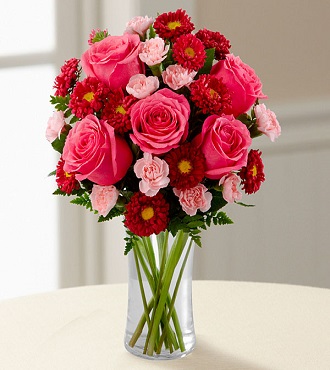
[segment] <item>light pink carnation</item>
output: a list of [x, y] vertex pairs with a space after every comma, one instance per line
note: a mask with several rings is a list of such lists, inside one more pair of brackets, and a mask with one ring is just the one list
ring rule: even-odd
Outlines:
[[230, 175], [225, 176], [220, 179], [219, 184], [223, 186], [222, 194], [224, 199], [225, 200], [229, 203], [233, 203], [237, 200], [241, 200], [242, 196], [242, 195], [238, 189], [238, 186], [240, 182], [240, 178], [235, 174], [233, 173], [228, 174]]
[[46, 131], [46, 137], [49, 142], [53, 142], [57, 137], [58, 139], [60, 135], [63, 128], [65, 124], [64, 113], [61, 111], [54, 111], [53, 116], [49, 118]]
[[101, 215], [105, 217], [115, 205], [119, 196], [119, 192], [114, 185], [106, 186], [102, 186], [94, 184], [92, 190], [90, 197], [93, 209], [97, 211]]
[[159, 64], [166, 58], [166, 55], [169, 49], [169, 45], [165, 45], [164, 39], [157, 37], [148, 40], [141, 44], [143, 45], [140, 52], [139, 56], [142, 62], [146, 63], [149, 66], [151, 66]]
[[265, 104], [259, 104], [254, 107], [254, 112], [256, 117], [256, 121], [258, 128], [258, 130], [270, 138], [271, 141], [274, 142], [276, 138], [280, 137], [281, 132], [281, 128], [279, 122], [277, 121], [275, 113], [269, 109], [266, 108]]
[[171, 65], [166, 68], [166, 69], [162, 74], [162, 76], [164, 83], [168, 85], [171, 89], [176, 90], [177, 90], [184, 86], [189, 86], [189, 85], [193, 80], [197, 73], [197, 71], [189, 70], [178, 64], [174, 64], [176, 65]]
[[136, 161], [134, 167], [134, 171], [137, 177], [141, 179], [139, 186], [141, 192], [148, 196], [152, 197], [158, 193], [159, 189], [163, 188], [167, 186], [170, 180], [167, 176], [168, 176], [169, 172], [169, 167], [167, 163], [156, 156], [154, 159], [150, 153], [144, 153], [144, 157]]
[[196, 215], [198, 209], [203, 212], [205, 212], [209, 210], [211, 206], [212, 194], [206, 190], [209, 190], [202, 184], [198, 184], [197, 186], [184, 190], [180, 190], [173, 188], [174, 194], [179, 197], [179, 201], [183, 209], [187, 214], [191, 216]]
[[131, 77], [126, 87], [126, 91], [131, 95], [139, 99], [142, 99], [150, 95], [154, 92], [159, 88], [159, 82], [158, 77], [154, 76], [150, 76], [148, 77], [143, 74], [138, 74]]
[[136, 16], [126, 23], [126, 28], [124, 32], [125, 33], [134, 34], [138, 34], [143, 37], [153, 22], [153, 18], [149, 18], [148, 16], [142, 17], [144, 16]]

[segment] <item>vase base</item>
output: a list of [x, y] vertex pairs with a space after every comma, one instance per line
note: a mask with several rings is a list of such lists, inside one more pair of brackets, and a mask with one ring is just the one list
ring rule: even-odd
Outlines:
[[144, 345], [140, 345], [137, 342], [132, 348], [129, 344], [129, 341], [125, 340], [124, 344], [127, 351], [135, 356], [149, 360], [172, 360], [182, 358], [188, 355], [194, 350], [195, 346], [195, 335], [191, 335], [191, 340], [185, 340], [185, 351], [178, 350], [171, 352], [167, 349], [162, 349], [161, 354], [154, 354], [151, 356], [143, 353], [144, 351]]

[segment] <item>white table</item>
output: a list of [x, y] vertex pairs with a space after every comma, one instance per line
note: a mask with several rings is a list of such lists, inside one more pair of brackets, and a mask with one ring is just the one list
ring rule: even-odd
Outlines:
[[22, 369], [31, 370], [109, 370], [170, 369], [211, 370], [215, 369], [236, 370], [286, 370], [330, 370], [330, 290], [297, 286], [257, 283], [203, 281], [195, 281], [193, 287], [194, 317], [197, 336], [197, 345], [193, 353], [183, 359], [168, 361], [152, 361], [140, 359], [126, 352], [123, 345], [123, 338], [126, 321], [127, 286], [123, 284], [83, 287], [59, 290], [54, 292], [19, 298], [0, 303], [0, 370]]

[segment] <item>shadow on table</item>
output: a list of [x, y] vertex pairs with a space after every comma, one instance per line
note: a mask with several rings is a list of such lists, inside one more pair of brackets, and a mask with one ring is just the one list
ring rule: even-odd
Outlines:
[[271, 370], [271, 368], [262, 367], [259, 365], [254, 364], [250, 361], [235, 357], [227, 353], [219, 351], [219, 349], [212, 346], [213, 345], [199, 337], [198, 338], [197, 345], [193, 352], [184, 358], [175, 360], [163, 361], [158, 361], [139, 359], [127, 353], [126, 354], [129, 364], [133, 366], [134, 370], [147, 369], [145, 368], [160, 369], [183, 370], [189, 369], [190, 370]]

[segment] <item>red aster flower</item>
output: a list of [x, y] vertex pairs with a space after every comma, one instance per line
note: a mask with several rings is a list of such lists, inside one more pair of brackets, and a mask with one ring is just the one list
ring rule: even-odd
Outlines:
[[205, 170], [205, 158], [201, 150], [200, 150], [190, 143], [185, 143], [177, 148], [172, 150], [166, 155], [164, 159], [168, 163], [169, 167], [169, 171], [170, 185], [180, 190], [185, 190], [194, 187], [201, 182], [204, 176]]
[[55, 96], [65, 96], [70, 93], [76, 82], [78, 78], [80, 73], [80, 69], [78, 68], [79, 60], [75, 58], [71, 58], [70, 60], [66, 61], [64, 65], [61, 68], [61, 72], [56, 78], [54, 84], [54, 88], [56, 89]]
[[215, 59], [219, 60], [224, 59], [226, 58], [226, 54], [228, 54], [231, 46], [230, 41], [226, 39], [224, 35], [223, 35], [218, 32], [214, 32], [207, 29], [202, 29], [204, 30], [200, 30], [195, 34], [197, 38], [201, 40], [203, 44], [206, 49], [215, 48]]
[[175, 12], [170, 12], [161, 14], [156, 18], [153, 26], [156, 32], [160, 37], [164, 39], [168, 39], [173, 42], [181, 35], [191, 33], [194, 29], [194, 24], [189, 20], [191, 19], [183, 9], [179, 9]]
[[222, 80], [210, 75], [201, 75], [198, 79], [190, 85], [191, 95], [191, 99], [197, 107], [201, 109], [204, 114], [208, 113], [213, 114], [217, 114], [219, 115], [226, 110], [231, 107], [231, 96], [225, 84], [223, 84]]
[[103, 107], [106, 100], [109, 89], [95, 77], [88, 77], [82, 81], [77, 83], [71, 95], [69, 105], [71, 109], [73, 114], [79, 118], [83, 118], [87, 115], [96, 112], [100, 111]]
[[65, 163], [63, 159], [61, 157], [57, 165], [56, 172], [56, 181], [59, 189], [67, 194], [71, 194], [74, 190], [78, 190], [80, 187], [79, 183], [76, 179], [74, 173], [68, 173], [63, 170], [64, 163]]
[[167, 228], [169, 221], [169, 205], [162, 194], [159, 191], [154, 197], [149, 197], [139, 191], [131, 197], [130, 201], [126, 206], [125, 219], [124, 224], [131, 232], [139, 236], [149, 236], [152, 234], [158, 234]]
[[242, 179], [241, 184], [243, 185], [242, 189], [248, 194], [254, 193], [258, 191], [260, 187], [262, 182], [265, 181], [264, 166], [261, 157], [262, 152], [255, 150], [251, 149], [248, 155], [247, 166], [242, 168], [239, 173], [239, 175]]
[[186, 34], [188, 35], [183, 35], [179, 37], [173, 45], [172, 52], [173, 50], [173, 59], [185, 68], [192, 70], [197, 70], [203, 67], [206, 58], [206, 54], [203, 43], [194, 35], [190, 34]]
[[114, 127], [115, 131], [120, 134], [123, 134], [128, 131], [132, 129], [130, 118], [130, 112], [132, 105], [138, 100], [130, 95], [125, 97], [122, 89], [111, 92], [108, 96], [108, 100], [106, 103], [101, 115], [101, 118], [107, 121], [110, 125]]

